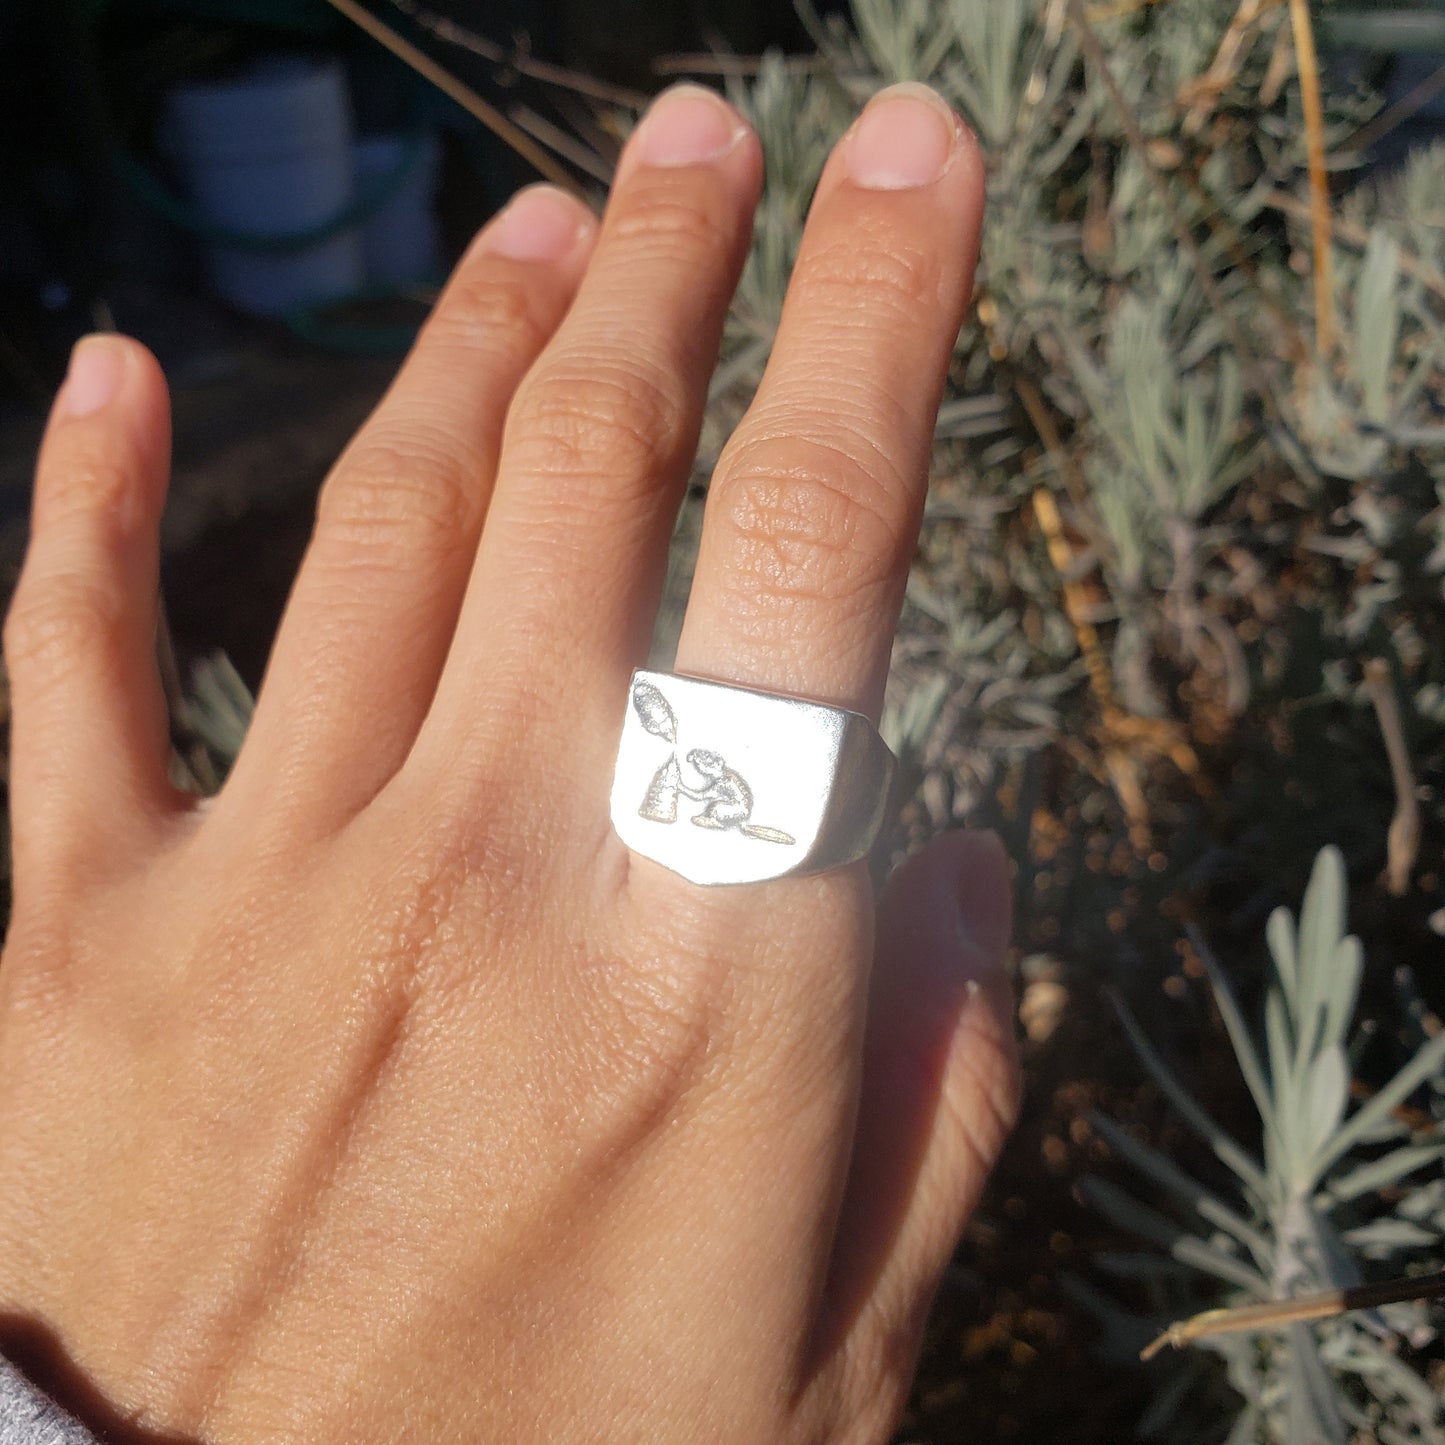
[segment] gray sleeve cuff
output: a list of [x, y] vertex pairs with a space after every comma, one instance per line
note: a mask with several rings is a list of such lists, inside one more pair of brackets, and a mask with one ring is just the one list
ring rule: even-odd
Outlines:
[[96, 1437], [76, 1422], [47, 1396], [37, 1389], [7, 1361], [0, 1359], [0, 1445], [98, 1445]]

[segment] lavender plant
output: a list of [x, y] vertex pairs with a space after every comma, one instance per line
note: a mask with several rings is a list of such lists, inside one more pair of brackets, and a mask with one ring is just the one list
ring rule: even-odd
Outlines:
[[[1219, 0], [1188, 4], [1076, 4], [1071, 0], [855, 0], [851, 24], [804, 10], [819, 48], [814, 61], [765, 57], [757, 76], [730, 86], [764, 139], [769, 184], [714, 390], [700, 479], [762, 373], [806, 205], [825, 154], [864, 97], [895, 79], [927, 79], [973, 122], [989, 159], [990, 193], [977, 322], [964, 329], [940, 419], [929, 521], [910, 593], [886, 719], [890, 739], [913, 754], [931, 790], [926, 811], [935, 825], [980, 806], [1037, 753], [1085, 736], [1089, 769], [1109, 777], [1133, 839], [1148, 832], [1142, 797], [1169, 782], [1182, 749], [1138, 747], [1137, 719], [1197, 732], [1200, 720], [1178, 698], [1204, 702], [1211, 736], [1267, 727], [1282, 686], [1340, 700], [1369, 734], [1356, 660], [1362, 647], [1392, 660], [1407, 701], [1445, 688], [1445, 663], [1410, 640], [1442, 597], [1445, 451], [1438, 400], [1445, 380], [1440, 154], [1419, 155], [1398, 179], [1360, 183], [1336, 215], [1328, 251], [1335, 287], [1333, 339], [1319, 345], [1302, 114], [1287, 8]], [[1360, 162], [1349, 141], [1374, 107], [1368, 94], [1325, 80], [1325, 138], [1341, 178]], [[1289, 569], [1313, 624], [1308, 638], [1289, 636], [1265, 579]], [[673, 610], [685, 592], [695, 515], [685, 518]], [[1053, 500], [1061, 525], [1051, 538], [1034, 502], [1041, 489]], [[1107, 752], [1132, 751], [1121, 772]]]
[[[884, 730], [913, 766], [924, 827], [987, 816], [1013, 826], [1025, 923], [1056, 906], [1074, 956], [1121, 953], [1113, 919], [1127, 890], [1097, 865], [1126, 845], [1141, 860], [1169, 819], [1162, 888], [1225, 871], [1271, 889], [1306, 870], [1312, 836], [1345, 839], [1357, 866], [1384, 859], [1388, 816], [1445, 766], [1445, 656], [1431, 639], [1445, 595], [1445, 146], [1418, 154], [1395, 176], [1368, 177], [1353, 139], [1377, 109], [1369, 92], [1324, 74], [1322, 136], [1333, 180], [1324, 237], [1310, 186], [1297, 38], [1288, 7], [1221, 0], [1146, 5], [1065, 0], [853, 0], [851, 23], [808, 15], [819, 57], [803, 64], [772, 57], [731, 91], [762, 135], [770, 171], [753, 253], [714, 389], [712, 438], [724, 437], [760, 377], [807, 201], [827, 149], [865, 96], [895, 79], [929, 80], [973, 123], [988, 159], [990, 194], [976, 321], [962, 331], [939, 423], [927, 520], [894, 661]], [[1445, 1202], [1436, 1137], [1411, 1135], [1391, 1109], [1419, 1089], [1438, 1111], [1445, 1042], [1422, 1032], [1401, 1071], [1365, 1105], [1350, 1107], [1361, 949], [1344, 931], [1344, 866], [1330, 850], [1317, 861], [1298, 928], [1281, 912], [1269, 926], [1275, 968], [1261, 1041], [1245, 1025], [1224, 972], [1199, 942], [1262, 1124], [1257, 1156], [1208, 1119], [1130, 1021], [1151, 1071], [1237, 1179], [1233, 1194], [1209, 1190], [1158, 1150], [1102, 1119], [1098, 1129], [1191, 1219], [1193, 1226], [1095, 1181], [1091, 1197], [1168, 1255], [1115, 1255], [1110, 1265], [1151, 1280], [1177, 1308], [1182, 1272], [1252, 1301], [1341, 1286], [1438, 1258]], [[1215, 1342], [1241, 1400], [1232, 1440], [1445, 1439], [1438, 1401], [1404, 1356], [1434, 1339], [1425, 1307], [1393, 1305], [1373, 1314]], [[1426, 800], [1415, 834], [1390, 829], [1390, 873], [1411, 889], [1445, 845], [1445, 807]], [[1372, 667], [1389, 676], [1406, 772], [1385, 770]], [[1178, 1371], [1145, 1424], [1166, 1429], [1191, 1376]], [[1200, 746], [1246, 762], [1206, 779]], [[1045, 863], [1036, 852], [1040, 817], [1064, 840]], [[1356, 785], [1328, 785], [1341, 766]]]
[[[1284, 908], [1272, 913], [1266, 934], [1274, 973], [1265, 997], [1262, 1039], [1248, 1027], [1222, 967], [1198, 936], [1194, 940], [1262, 1127], [1260, 1153], [1249, 1151], [1204, 1112], [1126, 1008], [1121, 1015], [1141, 1061], [1182, 1117], [1236, 1178], [1236, 1197], [1221, 1196], [1104, 1116], [1094, 1120], [1105, 1140], [1174, 1206], [1175, 1214], [1145, 1204], [1098, 1178], [1083, 1182], [1090, 1201], [1121, 1225], [1163, 1247], [1174, 1260], [1224, 1286], [1229, 1303], [1249, 1303], [1359, 1285], [1364, 1267], [1395, 1274], [1438, 1260], [1442, 1241], [1440, 1165], [1445, 1149], [1433, 1130], [1413, 1131], [1396, 1110], [1422, 1087], [1437, 1097], [1445, 1055], [1445, 1031], [1422, 1038], [1398, 1071], [1357, 1108], [1350, 1108], [1352, 1032], [1364, 958], [1358, 939], [1345, 932], [1346, 883], [1342, 856], [1326, 848], [1316, 861], [1298, 923]], [[1371, 1440], [1445, 1442], [1445, 1409], [1436, 1391], [1401, 1358], [1403, 1345], [1423, 1347], [1436, 1337], [1423, 1306], [1405, 1304], [1254, 1335], [1221, 1335], [1207, 1342], [1224, 1357], [1231, 1383], [1245, 1401], [1229, 1440], [1240, 1442], [1347, 1442], [1360, 1430]], [[1148, 1257], [1125, 1256], [1104, 1262], [1122, 1272], [1147, 1273]]]

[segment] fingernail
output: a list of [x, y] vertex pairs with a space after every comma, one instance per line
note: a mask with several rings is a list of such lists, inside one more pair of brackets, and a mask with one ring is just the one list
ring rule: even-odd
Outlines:
[[849, 177], [858, 185], [873, 189], [896, 190], [926, 185], [939, 178], [950, 159], [959, 133], [958, 123], [942, 99], [928, 87], [910, 82], [893, 86], [877, 94], [866, 107], [849, 136], [846, 157]]
[[631, 147], [637, 162], [652, 166], [675, 167], [704, 164], [719, 159], [733, 149], [748, 128], [735, 111], [711, 90], [693, 84], [683, 84], [670, 88], [655, 101], [637, 129]]
[[559, 260], [570, 252], [594, 223], [592, 217], [576, 202], [554, 187], [541, 185], [527, 188], [516, 195], [486, 230], [482, 239], [483, 247], [495, 254], [514, 259], [542, 261]]
[[93, 413], [110, 402], [118, 391], [126, 369], [126, 355], [123, 346], [113, 338], [103, 335], [96, 335], [80, 339], [72, 352], [68, 372], [62, 388], [58, 409], [65, 416], [79, 418]]

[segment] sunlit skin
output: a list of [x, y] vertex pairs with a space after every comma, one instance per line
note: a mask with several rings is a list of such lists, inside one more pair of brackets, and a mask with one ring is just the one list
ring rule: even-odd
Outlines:
[[[13, 692], [14, 917], [0, 973], [0, 1305], [9, 1341], [83, 1416], [130, 1423], [108, 1438], [232, 1442], [881, 1442], [903, 1407], [930, 1298], [1013, 1119], [1018, 1093], [1007, 982], [1008, 875], [997, 840], [968, 832], [940, 838], [902, 868], [876, 903], [865, 867], [735, 888], [700, 888], [623, 848], [607, 821], [611, 769], [632, 670], [644, 661], [724, 315], [744, 259], [763, 165], [755, 135], [720, 100], [685, 88], [660, 100], [629, 143], [603, 220], [546, 187], [524, 192], [473, 244], [388, 394], [333, 469], [238, 764], [220, 796], [202, 804], [167, 781], [167, 718], [154, 660], [158, 540], [169, 450], [166, 386], [152, 357], [120, 337], [84, 341], [53, 413], [38, 466], [32, 542], [4, 634]], [[927, 92], [879, 98], [836, 150], [818, 189], [768, 374], [714, 474], [678, 670], [878, 713], [904, 581], [920, 523], [935, 407], [971, 288], [984, 191], [973, 137]]]

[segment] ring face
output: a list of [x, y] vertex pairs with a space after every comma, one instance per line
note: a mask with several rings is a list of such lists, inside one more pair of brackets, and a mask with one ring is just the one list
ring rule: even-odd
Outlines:
[[702, 885], [752, 882], [835, 867], [868, 853], [885, 811], [893, 759], [870, 723], [859, 714], [799, 699], [672, 674], [639, 671], [633, 676], [611, 797], [611, 818], [616, 832], [631, 849]]

